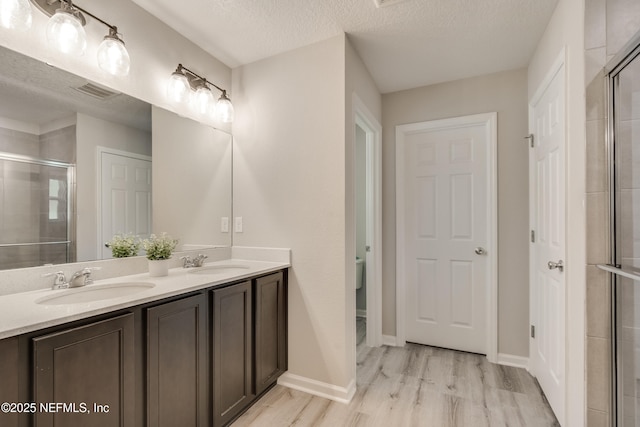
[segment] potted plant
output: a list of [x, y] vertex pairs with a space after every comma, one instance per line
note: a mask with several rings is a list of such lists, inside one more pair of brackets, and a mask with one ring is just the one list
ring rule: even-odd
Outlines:
[[113, 258], [120, 258], [136, 256], [137, 255], [141, 245], [140, 239], [130, 233], [125, 234], [116, 234], [109, 242], [105, 243], [106, 247], [111, 249]]
[[169, 260], [171, 257], [173, 250], [177, 247], [178, 240], [171, 237], [166, 233], [164, 232], [159, 235], [151, 234], [149, 238], [142, 241], [142, 245], [146, 252], [146, 256], [149, 261], [149, 272], [151, 276], [156, 277], [168, 275]]

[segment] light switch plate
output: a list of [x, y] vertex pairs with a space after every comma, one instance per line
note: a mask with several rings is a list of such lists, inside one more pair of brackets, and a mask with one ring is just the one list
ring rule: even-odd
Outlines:
[[222, 217], [221, 220], [221, 232], [226, 233], [230, 232], [229, 231], [229, 217]]
[[235, 232], [240, 233], [244, 232], [243, 231], [243, 221], [242, 217], [235, 217]]

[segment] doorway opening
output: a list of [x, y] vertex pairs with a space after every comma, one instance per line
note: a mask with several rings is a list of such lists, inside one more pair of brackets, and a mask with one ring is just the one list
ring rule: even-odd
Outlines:
[[[382, 346], [382, 296], [381, 273], [382, 258], [381, 237], [382, 233], [381, 210], [381, 126], [359, 98], [353, 95], [354, 115], [356, 190], [356, 222], [356, 277], [354, 277], [354, 287], [356, 294], [356, 317], [360, 319], [357, 329], [366, 334], [366, 345], [370, 347]], [[358, 332], [358, 341], [362, 335]]]

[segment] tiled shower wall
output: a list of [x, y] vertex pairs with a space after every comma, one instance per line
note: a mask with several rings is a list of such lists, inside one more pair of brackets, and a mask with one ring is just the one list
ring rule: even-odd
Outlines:
[[[0, 243], [58, 241], [67, 239], [67, 214], [66, 205], [59, 206], [58, 220], [52, 220], [48, 215], [44, 215], [43, 209], [48, 209], [49, 179], [56, 179], [64, 184], [59, 190], [66, 194], [66, 170], [9, 161], [0, 161]], [[43, 159], [75, 163], [76, 149], [76, 129], [74, 125], [39, 135], [0, 128], [0, 151]], [[49, 263], [57, 263], [75, 260], [75, 245], [71, 244], [69, 255], [65, 245], [23, 246], [0, 247], [0, 269], [29, 267]]]
[[609, 263], [608, 241], [609, 237], [607, 159], [605, 135], [607, 115], [604, 67], [640, 29], [640, 0], [585, 0], [585, 55], [587, 162], [586, 193], [587, 209], [587, 338], [587, 423], [589, 427], [609, 426], [611, 417], [611, 332], [610, 312], [611, 300], [610, 284], [607, 273], [597, 269], [596, 264]]

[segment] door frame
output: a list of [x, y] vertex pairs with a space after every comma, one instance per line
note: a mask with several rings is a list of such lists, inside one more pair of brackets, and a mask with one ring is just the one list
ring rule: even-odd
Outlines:
[[[568, 133], [567, 77], [566, 72], [566, 50], [563, 48], [554, 61], [537, 88], [528, 103], [528, 127], [530, 136], [535, 133], [535, 127], [534, 106], [538, 104], [555, 77], [559, 73], [563, 73], [564, 119], [564, 161], [565, 213], [565, 228], [564, 232], [565, 246], [563, 259], [567, 264], [571, 264], [568, 257], [569, 250], [568, 243], [568, 208], [566, 200], [568, 193]], [[568, 411], [569, 369], [568, 364], [570, 351], [567, 345], [568, 331], [568, 306], [569, 302], [568, 287], [570, 270], [565, 264], [564, 283], [565, 302], [564, 307], [564, 378], [563, 415], [566, 419]], [[538, 304], [537, 297], [535, 291], [535, 277], [536, 261], [534, 243], [529, 239], [529, 322], [530, 326], [538, 324], [536, 316]], [[536, 211], [536, 190], [537, 186], [533, 175], [536, 170], [531, 146], [529, 146], [529, 224], [530, 230], [535, 230], [537, 218]], [[529, 337], [529, 365], [527, 369], [535, 378], [537, 372], [535, 364], [536, 340], [530, 332]], [[559, 422], [563, 424], [566, 420], [560, 418]]]
[[140, 160], [152, 162], [152, 157], [150, 156], [140, 154], [103, 146], [96, 146], [96, 191], [97, 231], [96, 259], [102, 259], [102, 249], [105, 242], [101, 241], [102, 235], [103, 208], [102, 203], [102, 154], [108, 154]]
[[403, 347], [406, 343], [406, 326], [405, 322], [406, 302], [406, 279], [404, 269], [399, 267], [404, 265], [406, 255], [404, 234], [405, 224], [405, 186], [403, 170], [405, 151], [405, 135], [421, 131], [462, 127], [482, 124], [486, 126], [488, 142], [487, 161], [487, 207], [488, 211], [487, 220], [487, 253], [494, 255], [490, 258], [487, 268], [487, 287], [485, 295], [486, 311], [486, 357], [491, 362], [496, 363], [498, 352], [498, 289], [497, 272], [498, 250], [497, 227], [497, 112], [479, 114], [400, 125], [396, 125], [396, 169], [395, 173], [396, 183], [396, 345]]
[[[353, 140], [355, 145], [356, 137], [356, 125], [362, 128], [366, 135], [366, 180], [367, 184], [366, 207], [367, 214], [366, 225], [366, 234], [371, 256], [366, 258], [373, 258], [373, 263], [365, 262], [366, 274], [366, 297], [367, 311], [366, 334], [366, 345], [370, 347], [378, 347], [383, 344], [382, 329], [382, 126], [360, 98], [354, 93], [352, 98], [353, 112]], [[355, 276], [352, 281], [355, 288]], [[355, 259], [350, 261], [355, 263]]]

